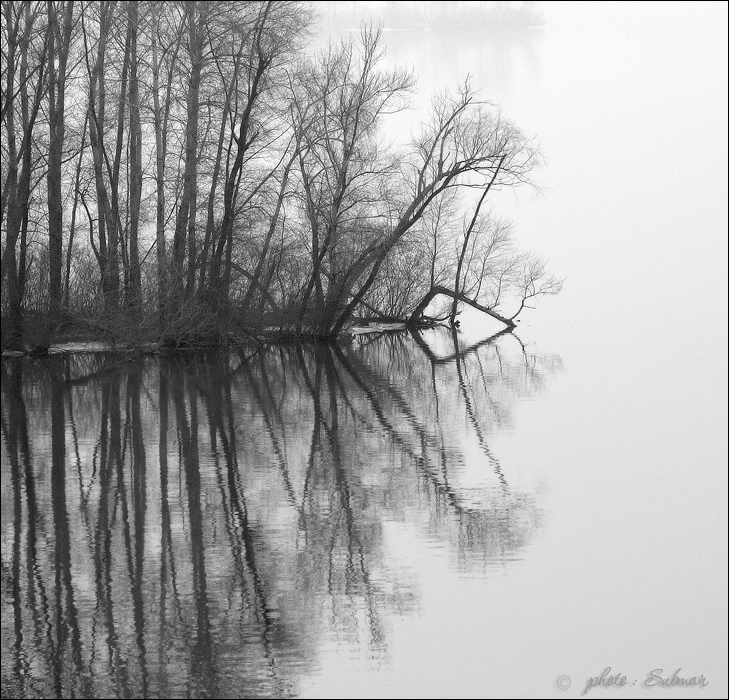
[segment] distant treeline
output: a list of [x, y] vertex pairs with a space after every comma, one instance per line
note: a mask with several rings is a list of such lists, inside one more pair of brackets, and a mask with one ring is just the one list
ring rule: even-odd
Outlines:
[[391, 28], [427, 29], [455, 28], [478, 31], [508, 28], [525, 28], [544, 25], [544, 19], [541, 12], [535, 8], [535, 3], [530, 1], [480, 0], [451, 1], [435, 2], [427, 0], [395, 0], [366, 2], [354, 2], [347, 0], [322, 0], [314, 4], [329, 22], [357, 22], [375, 13]]
[[[384, 44], [379, 29], [365, 26], [356, 40], [342, 41], [315, 55], [306, 50], [317, 20], [311, 5], [303, 2], [3, 2], [2, 7], [2, 285], [3, 347], [46, 346], [70, 326], [129, 340], [154, 339], [173, 345], [215, 343], [237, 335], [272, 328], [322, 338], [333, 338], [358, 315], [423, 323], [429, 302], [441, 293], [449, 298], [439, 317], [454, 319], [459, 301], [466, 301], [509, 324], [530, 297], [559, 290], [560, 282], [547, 274], [542, 260], [516, 251], [507, 225], [486, 215], [482, 205], [490, 190], [527, 182], [539, 156], [533, 144], [498, 112], [480, 100], [468, 83], [434, 96], [428, 119], [414, 128], [412, 141], [396, 148], [383, 145], [380, 127], [387, 115], [406, 109], [416, 79], [405, 69], [383, 69]], [[480, 188], [478, 204], [465, 214], [461, 193]], [[513, 306], [508, 317], [497, 309], [505, 299]]]

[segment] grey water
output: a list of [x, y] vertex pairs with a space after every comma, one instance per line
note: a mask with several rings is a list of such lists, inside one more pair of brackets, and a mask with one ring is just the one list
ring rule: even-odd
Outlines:
[[304, 678], [322, 672], [321, 650], [334, 643], [372, 663], [387, 663], [393, 617], [416, 615], [422, 603], [422, 583], [414, 548], [422, 543], [447, 557], [449, 569], [486, 579], [523, 555], [542, 519], [536, 491], [507, 475], [489, 436], [510, 426], [515, 403], [540, 393], [562, 367], [558, 355], [536, 355], [509, 333], [466, 346], [456, 334], [440, 329], [417, 335], [364, 336], [345, 346], [297, 346], [138, 360], [114, 353], [66, 354], [35, 362], [21, 359], [3, 361], [3, 691], [19, 697], [291, 697], [302, 691]]
[[[467, 28], [428, 16], [427, 3], [411, 3], [419, 20], [385, 27], [389, 63], [409, 62], [421, 79], [413, 105], [424, 115], [431, 92], [471, 76], [483, 95], [540, 142], [547, 163], [537, 174], [542, 193], [524, 188], [493, 197], [493, 212], [513, 220], [518, 241], [550, 258], [550, 268], [566, 278], [564, 291], [525, 313], [516, 333], [498, 336], [476, 313], [464, 312], [460, 331], [357, 337], [333, 348], [296, 347], [136, 360], [102, 354], [2, 361], [2, 689], [10, 697], [578, 697], [592, 678], [624, 677], [625, 684], [589, 690], [600, 697], [721, 697], [727, 694], [726, 258], [727, 254], [727, 6], [722, 3], [554, 3], [536, 3], [544, 22], [529, 27]], [[354, 3], [343, 17], [322, 3], [322, 33], [315, 41], [352, 34], [362, 18], [384, 16], [380, 3]], [[413, 118], [397, 115], [386, 134], [394, 142], [410, 132]], [[709, 685], [645, 685], [652, 678], [703, 678]]]

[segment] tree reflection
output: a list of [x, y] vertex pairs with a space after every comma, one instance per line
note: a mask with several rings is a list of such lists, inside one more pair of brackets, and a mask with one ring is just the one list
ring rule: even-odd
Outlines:
[[323, 642], [355, 644], [372, 656], [386, 654], [389, 618], [416, 610], [419, 594], [413, 564], [388, 536], [401, 522], [446, 544], [459, 568], [488, 570], [515, 556], [539, 521], [534, 497], [510, 487], [508, 472], [488, 443], [495, 431], [510, 424], [510, 408], [517, 399], [540, 390], [547, 375], [560, 370], [559, 358], [531, 354], [512, 336], [495, 337], [465, 348], [457, 335], [434, 331], [422, 334], [367, 337], [347, 346], [298, 346], [132, 360], [114, 354], [2, 361], [3, 529], [2, 695], [25, 697], [188, 697], [294, 696], [298, 678], [312, 670]]

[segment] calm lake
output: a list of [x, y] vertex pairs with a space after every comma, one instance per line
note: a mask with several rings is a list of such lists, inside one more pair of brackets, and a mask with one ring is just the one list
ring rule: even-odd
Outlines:
[[[467, 75], [527, 133], [537, 135], [548, 163], [536, 174], [543, 190], [495, 193], [493, 211], [513, 220], [518, 241], [550, 258], [550, 268], [567, 279], [563, 293], [526, 311], [516, 333], [500, 335], [475, 312], [463, 313], [460, 332], [356, 336], [336, 347], [292, 346], [142, 359], [103, 353], [2, 360], [2, 692], [6, 697], [579, 697], [591, 678], [625, 677], [625, 685], [593, 688], [589, 694], [604, 697], [727, 697], [727, 441], [726, 436], [727, 4], [541, 3], [544, 26], [492, 30], [436, 25], [386, 31], [389, 64], [409, 62], [421, 79], [413, 104], [424, 110], [434, 89], [454, 86]], [[348, 35], [367, 11], [337, 15], [321, 2], [323, 37]], [[709, 685], [645, 687], [646, 679], [704, 678]], [[387, 128], [393, 141], [412, 128], [398, 116]]]

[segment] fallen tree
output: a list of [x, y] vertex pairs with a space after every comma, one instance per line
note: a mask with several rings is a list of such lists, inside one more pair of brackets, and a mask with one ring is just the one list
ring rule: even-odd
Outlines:
[[412, 327], [418, 325], [422, 322], [424, 312], [436, 296], [441, 295], [449, 297], [455, 301], [464, 303], [488, 315], [504, 324], [509, 329], [515, 328], [515, 324], [513, 318], [508, 318], [503, 316], [496, 311], [481, 304], [479, 302], [464, 295], [442, 286], [436, 286], [431, 288], [416, 307], [410, 316], [407, 320], [407, 325]]

